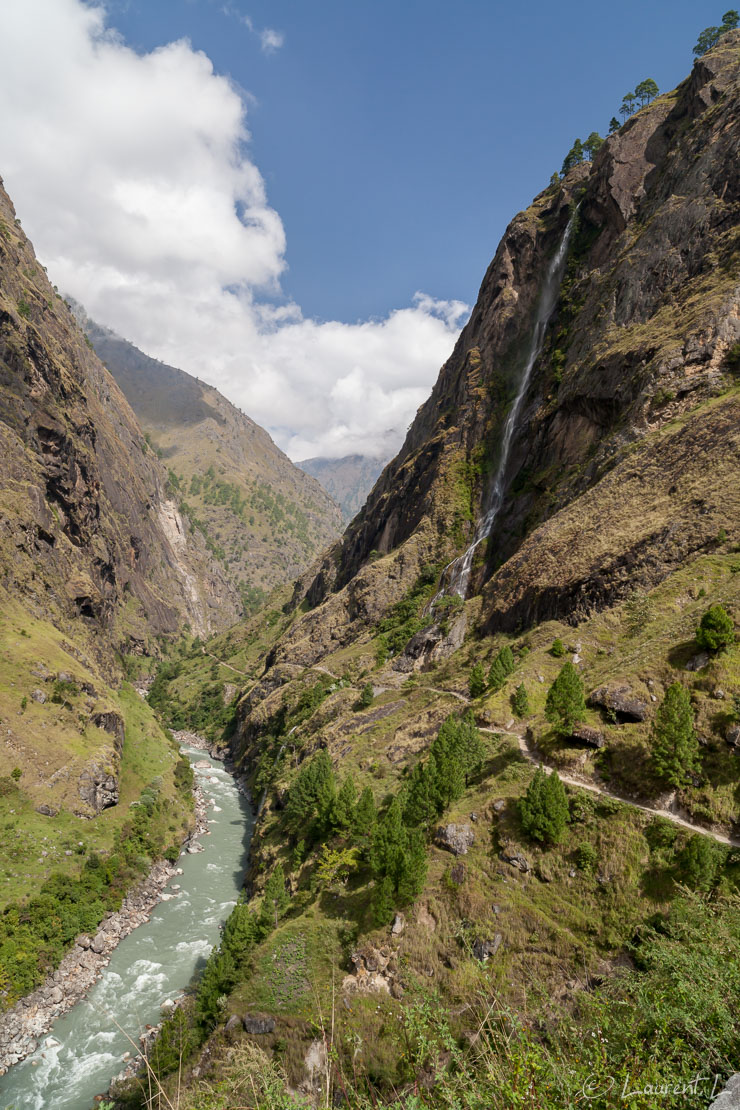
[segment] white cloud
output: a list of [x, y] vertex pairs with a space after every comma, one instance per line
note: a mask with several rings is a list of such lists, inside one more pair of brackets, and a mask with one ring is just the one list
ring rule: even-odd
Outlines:
[[221, 9], [224, 15], [235, 18], [247, 27], [249, 31], [259, 38], [262, 51], [268, 55], [275, 53], [284, 45], [285, 37], [282, 32], [270, 28], [258, 29], [249, 15], [244, 15], [232, 3], [224, 3]]
[[0, 172], [51, 279], [85, 305], [88, 313], [154, 355], [213, 383], [272, 434], [293, 458], [361, 452], [385, 455], [395, 450], [451, 348], [468, 307], [418, 294], [412, 305], [392, 312], [384, 319], [351, 324], [306, 320], [296, 304], [273, 305], [285, 263], [285, 235], [279, 215], [269, 206], [262, 177], [245, 152], [248, 141], [245, 100], [227, 78], [215, 74], [210, 60], [184, 40], [138, 55], [106, 27], [104, 10], [75, 0], [5, 0], [0, 48]]

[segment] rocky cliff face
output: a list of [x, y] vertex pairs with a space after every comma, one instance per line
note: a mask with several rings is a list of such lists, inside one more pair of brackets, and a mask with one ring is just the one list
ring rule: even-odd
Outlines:
[[150, 358], [126, 340], [89, 319], [80, 305], [72, 304], [77, 319], [98, 354], [123, 391], [151, 445], [169, 471], [173, 497], [202, 534], [232, 585], [239, 591], [247, 611], [256, 608], [269, 590], [298, 576], [340, 534], [341, 518], [337, 505], [317, 481], [292, 463], [264, 430], [213, 388], [180, 370]]
[[238, 598], [199, 536], [187, 527], [167, 487], [167, 474], [146, 441], [125, 398], [84, 339], [66, 305], [51, 287], [16, 219], [9, 197], [0, 189], [0, 451], [4, 463], [0, 477], [0, 589], [23, 600], [35, 617], [50, 619], [57, 627], [80, 627], [108, 659], [113, 648], [143, 647], [151, 636], [177, 633], [185, 623], [201, 635], [233, 622], [239, 611]]
[[372, 624], [407, 590], [425, 563], [442, 564], [464, 549], [483, 510], [498, 458], [502, 426], [520, 374], [544, 273], [574, 209], [578, 210], [561, 294], [523, 404], [506, 472], [506, 493], [493, 535], [478, 549], [469, 592], [483, 594], [481, 621], [488, 630], [511, 629], [549, 617], [575, 620], [640, 588], [653, 585], [691, 555], [709, 549], [719, 531], [737, 516], [738, 400], [732, 350], [740, 337], [740, 185], [737, 116], [740, 100], [740, 33], [733, 32], [701, 59], [685, 83], [640, 111], [604, 144], [595, 161], [576, 167], [561, 184], [551, 186], [511, 222], [484, 278], [474, 311], [428, 400], [420, 409], [399, 455], [386, 468], [357, 518], [317, 570], [299, 582], [293, 599], [313, 609], [295, 624], [272, 657], [315, 662], [330, 643], [349, 643], [357, 630]]

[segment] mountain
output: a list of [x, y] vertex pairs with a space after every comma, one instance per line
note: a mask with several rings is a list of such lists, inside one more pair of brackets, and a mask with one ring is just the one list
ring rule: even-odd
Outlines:
[[[176, 855], [194, 817], [188, 765], [183, 766], [176, 746], [125, 679], [150, 666], [183, 633], [204, 637], [233, 623], [242, 611], [241, 600], [199, 532], [188, 526], [171, 491], [166, 470], [149, 445], [125, 397], [87, 343], [67, 306], [50, 284], [0, 184], [0, 659], [0, 856], [3, 862], [0, 902], [0, 1010], [31, 989], [57, 961], [76, 933], [95, 926], [106, 910], [117, 907], [125, 889], [167, 851]], [[99, 862], [98, 852], [107, 857], [104, 882], [85, 882]]]
[[149, 357], [114, 332], [93, 322], [76, 303], [74, 309], [78, 322], [125, 395], [151, 445], [169, 470], [171, 488], [181, 510], [203, 536], [233, 587], [239, 591], [247, 613], [257, 608], [273, 587], [296, 577], [336, 538], [342, 525], [339, 510], [320, 484], [293, 465], [262, 428], [235, 407], [215, 389], [179, 370]]
[[343, 520], [347, 523], [352, 520], [364, 503], [369, 493], [387, 461], [383, 459], [355, 454], [336, 459], [317, 457], [304, 460], [295, 464], [309, 474], [316, 478], [340, 507]]
[[[239, 907], [206, 971], [197, 1004], [214, 1034], [196, 1065], [212, 1068], [245, 1015], [258, 1011], [271, 1033], [260, 1038], [262, 1067], [313, 1098], [359, 1106], [388, 1105], [407, 1094], [424, 1106], [566, 1106], [626, 1075], [651, 1106], [658, 1086], [688, 1075], [706, 1055], [732, 1062], [738, 1049], [731, 1009], [723, 1005], [710, 1045], [695, 1033], [740, 941], [737, 913], [737, 745], [740, 741], [740, 378], [740, 32], [729, 31], [676, 90], [654, 98], [608, 137], [593, 161], [576, 166], [512, 220], [484, 277], [475, 309], [402, 446], [337, 544], [295, 584], [291, 603], [213, 638], [208, 651], [243, 674], [234, 729], [226, 738], [217, 719], [199, 723], [215, 743], [227, 743], [261, 799], [246, 889], [255, 912]], [[158, 690], [163, 713], [186, 718], [198, 708], [198, 683], [212, 681], [196, 652]], [[222, 1074], [247, 1085], [246, 1057]]]

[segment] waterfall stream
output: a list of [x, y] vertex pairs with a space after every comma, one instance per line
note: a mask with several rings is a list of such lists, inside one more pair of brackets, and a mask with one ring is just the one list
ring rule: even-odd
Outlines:
[[503, 430], [499, 463], [488, 495], [486, 508], [477, 525], [473, 540], [465, 552], [447, 565], [441, 577], [441, 589], [434, 602], [446, 593], [455, 593], [465, 599], [475, 552], [483, 540], [490, 536], [501, 508], [506, 490], [506, 480], [511, 447], [521, 408], [529, 383], [532, 371], [543, 347], [547, 326], [557, 303], [575, 216], [575, 211], [569, 221], [557, 250], [549, 264], [537, 307], [529, 348], [515, 398], [508, 413]]

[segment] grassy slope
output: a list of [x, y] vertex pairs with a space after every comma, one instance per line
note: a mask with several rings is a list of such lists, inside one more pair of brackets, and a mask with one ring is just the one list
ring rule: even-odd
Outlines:
[[[589, 709], [587, 721], [606, 730], [607, 747], [597, 755], [556, 740], [544, 718], [545, 693], [563, 663], [549, 652], [556, 636], [581, 654], [580, 668], [587, 691], [608, 681], [625, 681], [651, 705], [677, 677], [691, 689], [702, 746], [702, 783], [683, 792], [679, 800], [695, 819], [726, 828], [737, 812], [736, 795], [740, 773], [723, 737], [732, 693], [740, 691], [740, 646], [736, 645], [698, 674], [684, 671], [698, 621], [709, 604], [722, 603], [736, 616], [740, 610], [740, 557], [726, 543], [667, 578], [642, 604], [647, 617], [635, 628], [626, 604], [606, 610], [575, 628], [551, 621], [519, 637], [469, 637], [459, 651], [429, 672], [406, 677], [376, 662], [377, 638], [370, 635], [322, 660], [322, 666], [352, 685], [340, 685], [314, 669], [299, 672], [267, 699], [275, 722], [281, 705], [294, 705], [301, 692], [322, 682], [330, 687], [327, 695], [289, 738], [255, 840], [253, 876], [257, 893], [277, 859], [291, 876], [292, 901], [288, 916], [254, 953], [249, 974], [230, 1000], [226, 1011], [265, 1010], [279, 1018], [276, 1033], [263, 1041], [297, 1082], [320, 1013], [328, 1015], [353, 951], [364, 942], [390, 946], [407, 992], [404, 1001], [379, 994], [355, 998], [337, 1011], [344, 1041], [358, 1044], [355, 1065], [381, 1085], [398, 1084], [405, 1074], [401, 1046], [391, 1033], [412, 1000], [438, 989], [459, 1033], [470, 1025], [464, 1009], [476, 998], [494, 997], [532, 1018], [548, 1011], [541, 995], [567, 1001], [593, 976], [608, 973], [642, 922], [668, 907], [678, 891], [676, 855], [690, 834], [681, 830], [667, 855], [650, 851], [651, 818], [632, 807], [606, 799], [585, 804], [581, 819], [570, 823], [564, 843], [546, 850], [527, 840], [520, 827], [516, 804], [534, 773], [512, 737], [495, 732], [513, 723], [510, 696], [521, 681], [529, 692], [531, 714], [518, 731], [529, 725], [541, 750], [558, 765], [590, 782], [599, 775], [617, 788], [654, 799], [662, 793], [649, 768], [650, 724], [614, 726]], [[486, 761], [481, 775], [441, 820], [471, 822], [477, 840], [466, 858], [462, 884], [451, 875], [454, 857], [430, 845], [428, 880], [398, 939], [373, 924], [370, 907], [373, 884], [366, 868], [342, 887], [316, 892], [314, 874], [320, 846], [297, 868], [275, 799], [289, 787], [300, 759], [326, 743], [340, 782], [351, 773], [360, 789], [369, 783], [379, 805], [396, 791], [449, 712], [462, 710], [472, 663], [482, 661], [486, 669], [504, 642], [529, 649], [502, 690], [471, 702], [479, 724], [485, 724]], [[504, 939], [496, 957], [485, 966], [472, 957], [472, 942], [498, 934]], [[232, 633], [209, 646], [244, 651], [245, 639], [256, 638], [256, 621], [248, 633]], [[524, 853], [532, 869], [524, 875], [499, 858], [502, 849]], [[379, 691], [370, 709], [353, 709], [360, 688], [369, 679]], [[254, 771], [260, 751], [269, 743], [269, 766], [279, 741], [266, 738], [253, 744], [246, 769]], [[578, 848], [586, 842], [597, 850], [593, 869], [578, 867]], [[196, 690], [201, 662], [176, 680]], [[737, 866], [729, 861], [722, 880], [727, 890], [735, 888]], [[481, 601], [473, 600], [467, 606], [472, 621]], [[726, 693], [723, 701], [712, 696], [718, 687]]]

